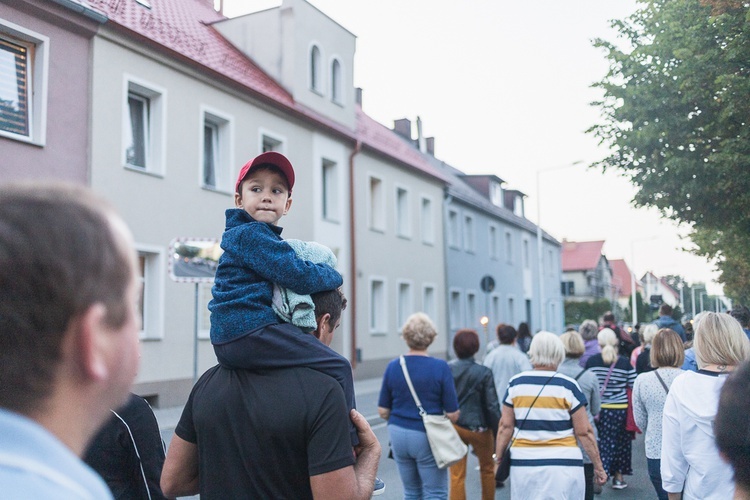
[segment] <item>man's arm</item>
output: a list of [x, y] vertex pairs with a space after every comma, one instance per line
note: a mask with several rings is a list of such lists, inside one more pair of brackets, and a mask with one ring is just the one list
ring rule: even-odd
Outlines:
[[199, 474], [197, 445], [184, 440], [176, 435], [173, 435], [166, 457], [161, 477], [161, 488], [165, 496], [169, 497], [188, 496], [199, 494]]
[[352, 421], [357, 429], [360, 443], [354, 450], [357, 458], [354, 465], [310, 477], [311, 490], [315, 499], [348, 500], [366, 500], [371, 498], [373, 491], [375, 478], [381, 454], [381, 446], [366, 419], [357, 410], [351, 410], [350, 415]]

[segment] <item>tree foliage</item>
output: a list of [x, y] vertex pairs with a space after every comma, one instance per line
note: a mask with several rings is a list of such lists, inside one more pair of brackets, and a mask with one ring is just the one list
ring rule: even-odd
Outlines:
[[605, 50], [611, 67], [608, 73], [596, 86], [604, 91], [604, 99], [593, 104], [601, 109], [603, 121], [588, 130], [611, 150], [609, 156], [596, 164], [599, 168], [619, 170], [639, 188], [633, 200], [635, 205], [655, 207], [665, 216], [690, 226], [698, 254], [715, 260], [727, 293], [736, 298], [750, 296], [750, 181], [750, 2], [733, 0], [641, 0], [637, 11], [627, 19], [612, 21], [622, 40], [617, 44], [599, 39], [594, 45]]
[[601, 299], [595, 302], [573, 301], [566, 301], [564, 305], [565, 313], [565, 323], [568, 324], [580, 325], [585, 319], [592, 319], [596, 321], [606, 312], [610, 310], [612, 306], [611, 302], [605, 299]]

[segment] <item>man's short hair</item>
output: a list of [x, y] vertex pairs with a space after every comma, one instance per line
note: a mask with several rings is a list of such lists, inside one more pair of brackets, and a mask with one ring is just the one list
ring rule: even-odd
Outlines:
[[507, 345], [512, 344], [517, 337], [517, 333], [516, 329], [512, 326], [504, 323], [499, 323], [496, 328], [496, 333], [500, 344]]
[[660, 307], [659, 311], [659, 315], [662, 316], [671, 316], [673, 313], [673, 309], [669, 304], [663, 303]]
[[603, 322], [610, 322], [614, 323], [616, 319], [614, 313], [610, 312], [612, 311], [608, 311], [604, 313], [603, 318]]
[[732, 465], [737, 486], [746, 492], [750, 492], [750, 432], [748, 432], [747, 419], [750, 412], [750, 362], [745, 362], [729, 376], [722, 388], [717, 413], [715, 418], [714, 425], [717, 447], [725, 459]]
[[330, 314], [329, 326], [334, 327], [340, 318], [343, 310], [347, 307], [347, 300], [342, 291], [338, 289], [319, 292], [311, 294], [312, 301], [315, 307], [315, 316], [318, 318], [326, 314]]
[[113, 328], [121, 327], [128, 317], [127, 287], [132, 284], [132, 256], [112, 227], [112, 208], [84, 187], [62, 184], [18, 183], [0, 187], [0, 407], [26, 414], [39, 408], [52, 389], [61, 358], [62, 341], [71, 323], [91, 306], [99, 302], [106, 307], [106, 322]]

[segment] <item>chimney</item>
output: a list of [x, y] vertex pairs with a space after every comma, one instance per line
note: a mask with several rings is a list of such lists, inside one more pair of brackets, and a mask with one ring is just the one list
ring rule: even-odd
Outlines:
[[417, 123], [417, 146], [420, 152], [425, 153], [426, 149], [425, 140], [423, 135], [421, 118], [417, 115], [416, 125]]
[[361, 108], [362, 104], [362, 98], [363, 90], [360, 86], [355, 89], [355, 98], [356, 104], [358, 104]]
[[411, 134], [411, 120], [405, 118], [394, 120], [394, 126], [393, 130], [399, 135], [405, 138], [410, 140], [412, 139]]
[[434, 157], [435, 153], [435, 138], [433, 137], [429, 137], [425, 139], [426, 145], [426, 152], [430, 155]]

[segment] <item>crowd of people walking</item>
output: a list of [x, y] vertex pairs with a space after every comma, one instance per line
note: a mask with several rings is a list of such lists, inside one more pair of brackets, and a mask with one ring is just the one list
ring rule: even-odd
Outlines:
[[[419, 392], [431, 402], [428, 413], [447, 414], [460, 438], [478, 457], [482, 500], [495, 498], [495, 489], [510, 484], [511, 498], [592, 499], [606, 487], [622, 491], [633, 473], [632, 454], [644, 455], [656, 499], [717, 499], [747, 498], [750, 482], [750, 438], [747, 432], [748, 394], [750, 383], [750, 309], [738, 306], [729, 313], [702, 312], [684, 327], [671, 318], [671, 308], [663, 307], [656, 322], [637, 326], [632, 334], [619, 327], [613, 314], [607, 313], [598, 321], [591, 319], [559, 335], [549, 332], [528, 333], [528, 325], [496, 325], [497, 339], [488, 345], [481, 360], [475, 358], [481, 346], [475, 330], [463, 329], [455, 333], [452, 345], [456, 359], [447, 363], [428, 356], [427, 348], [437, 334], [425, 315], [414, 316], [405, 323], [402, 334], [410, 350], [405, 357]], [[383, 379], [379, 405], [380, 415], [388, 420], [391, 451], [398, 466], [407, 499], [446, 498], [465, 500], [467, 457], [441, 470], [433, 459], [425, 430], [396, 359], [390, 364]], [[494, 472], [507, 448], [510, 452], [510, 475], [496, 479]], [[417, 317], [430, 333], [417, 342], [414, 333]], [[722, 390], [739, 396], [745, 409], [740, 411]], [[643, 448], [634, 446], [635, 433], [645, 433]]]

